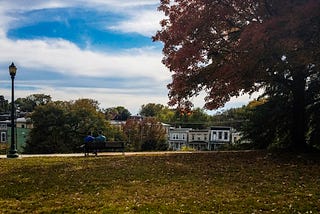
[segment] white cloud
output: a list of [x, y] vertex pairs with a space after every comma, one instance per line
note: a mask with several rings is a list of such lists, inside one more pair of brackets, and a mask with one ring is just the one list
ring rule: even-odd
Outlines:
[[93, 3], [97, 4], [104, 5], [115, 8], [126, 8], [130, 7], [130, 8], [134, 7], [138, 7], [152, 5], [159, 4], [159, 1], [157, 0], [120, 0], [122, 1], [116, 0], [91, 0], [90, 3], [87, 1], [83, 1], [86, 3], [92, 4]]
[[158, 0], [105, 0], [95, 0], [88, 3], [86, 3], [88, 7], [92, 7], [94, 4], [99, 5], [98, 10], [103, 10], [115, 12], [125, 15], [127, 19], [118, 22], [111, 26], [107, 26], [107, 29], [111, 29], [125, 33], [137, 33], [149, 37], [153, 36], [160, 27], [159, 23], [164, 17], [162, 12], [157, 11], [157, 6], [160, 4]]
[[120, 22], [116, 25], [110, 26], [107, 28], [114, 30], [126, 33], [138, 33], [142, 35], [150, 37], [154, 35], [155, 35], [156, 31], [160, 29], [160, 23], [159, 25], [160, 20], [164, 18], [164, 17], [162, 13], [153, 11], [146, 10], [144, 11], [140, 11], [139, 13], [133, 14], [132, 15], [128, 20], [124, 20]]
[[159, 5], [159, 0], [92, 0], [88, 1], [84, 0], [72, 0], [68, 1], [60, 0], [49, 0], [45, 1], [41, 0], [34, 0], [31, 2], [23, 0], [16, 0], [14, 1], [4, 1], [0, 2], [0, 28], [6, 29], [10, 26], [10, 22], [14, 21], [16, 13], [25, 12], [35, 10], [59, 8], [68, 8], [72, 7], [89, 8], [99, 11], [107, 11], [122, 14], [129, 17], [127, 21], [121, 21], [113, 26], [109, 26], [108, 29], [115, 29], [124, 32], [133, 32], [148, 36], [152, 36], [159, 27], [159, 22], [163, 17], [161, 13], [157, 11], [157, 5]]
[[[81, 98], [91, 98], [99, 101], [102, 108], [117, 106], [124, 106], [129, 109], [132, 113], [138, 113], [140, 106], [147, 103], [152, 102], [166, 104], [167, 100], [166, 84], [170, 81], [170, 75], [166, 68], [162, 65], [161, 60], [162, 56], [151, 48], [141, 49], [127, 50], [120, 53], [109, 55], [105, 53], [99, 53], [86, 50], [82, 50], [74, 44], [64, 40], [58, 39], [42, 40], [21, 40], [15, 41], [0, 38], [0, 47], [2, 47], [0, 54], [0, 64], [9, 65], [13, 60], [18, 68], [19, 73], [27, 69], [33, 71], [48, 70], [77, 77], [83, 76], [83, 80], [87, 77], [116, 78], [139, 78], [142, 80], [127, 84], [135, 84], [126, 89], [106, 88], [98, 88], [94, 85], [90, 88], [82, 88], [76, 87], [72, 88], [56, 86], [48, 81], [46, 86], [44, 81], [25, 82], [36, 89], [24, 90], [18, 90], [25, 84], [17, 76], [16, 85], [16, 97], [25, 97], [31, 94], [37, 93], [50, 94], [54, 100], [73, 100]], [[1, 93], [8, 99], [10, 98], [10, 89], [1, 89]], [[143, 78], [148, 78], [148, 84], [155, 88], [143, 88], [145, 84]], [[42, 82], [44, 85], [37, 85]], [[141, 87], [140, 89], [131, 89]], [[49, 82], [52, 86], [48, 86]], [[155, 90], [153, 94], [151, 90]]]
[[32, 0], [32, 2], [25, 0], [16, 0], [12, 1], [0, 1], [0, 5], [2, 9], [7, 11], [14, 10], [33, 10], [53, 8], [70, 7], [77, 7], [81, 6], [88, 7], [93, 7], [105, 10], [108, 8], [112, 10], [116, 9], [121, 10], [133, 8], [150, 6], [159, 4], [159, 0], [120, 0], [122, 1], [116, 0], [89, 0], [91, 1], [83, 0], [49, 0], [43, 1], [45, 0]]
[[170, 79], [169, 72], [165, 72], [166, 68], [161, 63], [162, 54], [147, 48], [142, 50], [137, 49], [108, 55], [107, 53], [100, 53], [87, 50], [82, 50], [72, 43], [62, 39], [30, 40], [20, 40], [14, 41], [6, 39], [0, 39], [0, 45], [3, 49], [0, 53], [0, 62], [6, 63], [9, 61], [15, 61], [19, 63], [19, 66], [34, 69], [45, 69], [64, 74], [77, 76], [108, 77], [148, 77], [152, 79], [161, 81]]
[[[146, 95], [141, 89], [133, 90], [129, 94], [127, 90], [123, 89], [97, 88], [83, 88], [79, 87], [75, 88], [67, 87], [49, 87], [46, 85], [31, 85], [36, 88], [36, 90], [32, 89], [28, 90], [16, 90], [15, 97], [26, 97], [31, 94], [35, 94], [37, 93], [50, 95], [54, 101], [60, 100], [61, 101], [68, 101], [75, 100], [83, 98], [87, 98], [97, 100], [100, 104], [100, 108], [106, 108], [119, 106], [123, 106], [129, 110], [132, 114], [136, 114], [139, 112], [141, 105], [149, 103], [157, 103], [161, 104], [166, 105], [168, 100], [167, 97], [160, 93], [152, 95]], [[11, 100], [11, 91], [8, 87], [4, 89], [1, 89], [1, 95], [4, 95], [5, 99]], [[16, 86], [22, 86], [21, 82], [16, 80]], [[160, 86], [160, 90], [166, 91], [164, 86], [162, 90]]]

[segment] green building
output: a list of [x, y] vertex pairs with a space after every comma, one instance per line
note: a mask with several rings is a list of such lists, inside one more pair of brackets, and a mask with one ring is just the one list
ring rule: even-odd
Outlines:
[[[31, 129], [33, 128], [32, 124], [29, 119], [23, 118], [19, 118], [16, 120], [15, 139], [16, 144], [17, 148], [19, 154], [24, 152], [23, 148], [25, 147], [27, 138]], [[7, 121], [0, 121], [0, 138], [1, 148], [5, 148], [5, 147], [9, 148], [11, 143], [11, 129], [10, 125], [11, 121], [5, 120]]]

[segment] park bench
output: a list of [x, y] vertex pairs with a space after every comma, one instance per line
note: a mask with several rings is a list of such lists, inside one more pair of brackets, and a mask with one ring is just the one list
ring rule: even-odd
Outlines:
[[97, 156], [97, 152], [120, 152], [124, 153], [125, 145], [125, 141], [115, 141], [99, 142], [95, 141], [91, 143], [87, 143], [83, 145], [84, 151], [85, 156], [87, 156], [91, 153], [93, 153]]

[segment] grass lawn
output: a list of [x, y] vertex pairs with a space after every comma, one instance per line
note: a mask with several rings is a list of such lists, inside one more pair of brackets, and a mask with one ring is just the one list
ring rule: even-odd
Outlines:
[[153, 155], [119, 156], [83, 157], [57, 157], [9, 159], [0, 159], [0, 213], [320, 213], [320, 156], [272, 155], [262, 151], [250, 152], [189, 153], [181, 154]]

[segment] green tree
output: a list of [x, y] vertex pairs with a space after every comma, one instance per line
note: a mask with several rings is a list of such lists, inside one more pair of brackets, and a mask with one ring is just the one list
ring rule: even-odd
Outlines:
[[32, 114], [31, 117], [33, 121], [33, 125], [34, 127], [31, 131], [29, 135], [26, 146], [24, 150], [27, 153], [54, 153], [59, 152], [67, 147], [66, 143], [70, 143], [64, 138], [65, 128], [64, 130], [65, 122], [65, 116], [66, 112], [65, 109], [61, 103], [56, 103], [52, 102], [42, 106], [38, 106]]
[[80, 147], [83, 143], [83, 139], [89, 132], [97, 135], [101, 130], [109, 139], [113, 133], [110, 132], [111, 129], [109, 123], [105, 120], [104, 115], [99, 109], [97, 101], [89, 99], [80, 99], [75, 101], [65, 102], [58, 101], [56, 102], [50, 102], [44, 105], [37, 106], [31, 116], [34, 126], [30, 133], [25, 150], [26, 153], [56, 153], [77, 152], [81, 151]]
[[124, 107], [122, 106], [118, 106], [116, 107], [108, 108], [104, 110], [106, 119], [109, 120], [113, 120], [126, 121], [131, 115], [130, 111]]
[[71, 101], [69, 107], [70, 114], [73, 118], [73, 120], [77, 126], [77, 131], [83, 135], [87, 135], [89, 131], [90, 132], [94, 134], [97, 135], [100, 130], [104, 132], [108, 131], [106, 129], [108, 124], [104, 117], [104, 114], [100, 111], [99, 107], [99, 103], [97, 101], [90, 99], [77, 99], [79, 100]]
[[195, 122], [206, 123], [209, 121], [209, 116], [205, 111], [204, 109], [197, 107], [199, 108], [194, 108], [191, 112], [189, 121], [191, 122]]
[[33, 94], [31, 95], [30, 95], [25, 98], [20, 98], [16, 99], [15, 103], [18, 109], [23, 112], [32, 112], [36, 106], [43, 105], [47, 104], [47, 103], [51, 102], [51, 97], [50, 95], [40, 94]]
[[5, 99], [3, 95], [0, 95], [0, 112], [3, 113], [7, 113], [9, 110], [9, 105], [8, 100]]
[[207, 127], [209, 120], [209, 116], [205, 111], [204, 109], [200, 108], [195, 108], [191, 109], [185, 108], [177, 108], [174, 110], [174, 114], [172, 118], [171, 124], [172, 124], [177, 127], [179, 127], [178, 126], [191, 128], [196, 129], [203, 129]]
[[175, 110], [173, 109], [168, 108], [170, 107], [165, 106], [158, 115], [157, 118], [160, 121], [166, 123], [172, 123], [174, 120]]
[[175, 109], [171, 109], [167, 106], [165, 106], [161, 104], [152, 103], [148, 103], [141, 106], [141, 110], [140, 110], [139, 114], [144, 117], [154, 117], [158, 120], [165, 123], [170, 123], [174, 122], [175, 118]]
[[143, 105], [142, 104], [141, 108], [140, 112], [139, 112], [141, 116], [148, 117], [157, 117], [165, 107], [161, 104], [150, 103]]
[[267, 100], [263, 100], [262, 102], [249, 103], [246, 107], [246, 120], [240, 125], [240, 130], [243, 134], [243, 139], [249, 139], [252, 143], [252, 148], [257, 149], [275, 148], [279, 149], [283, 149], [287, 147], [290, 143], [290, 132], [289, 132], [292, 121], [290, 118], [291, 112], [285, 111], [290, 109], [289, 105], [285, 99], [277, 99], [273, 97]]
[[259, 102], [255, 100], [250, 102], [247, 106], [243, 106], [239, 108], [233, 108], [223, 111], [211, 116], [210, 119], [210, 124], [216, 126], [230, 126], [236, 129], [236, 130], [240, 130], [240, 129], [244, 123], [248, 120], [248, 112], [249, 106], [253, 106], [258, 104]]

